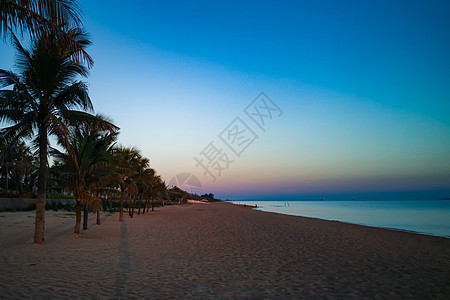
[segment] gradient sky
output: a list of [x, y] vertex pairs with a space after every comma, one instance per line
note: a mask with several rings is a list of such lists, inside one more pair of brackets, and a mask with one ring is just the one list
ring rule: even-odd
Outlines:
[[[450, 197], [450, 17], [450, 1], [127, 1], [84, 1], [80, 2], [85, 15], [85, 27], [92, 35], [93, 45], [88, 49], [96, 62], [88, 79], [91, 97], [97, 112], [110, 116], [121, 129], [120, 142], [128, 146], [136, 145], [168, 183], [174, 175], [184, 172], [192, 173], [200, 179], [204, 192], [212, 192], [223, 198], [301, 197], [342, 198], [423, 198]], [[217, 137], [236, 117], [240, 117], [259, 137], [238, 157]], [[213, 183], [194, 160], [211, 141], [225, 152], [233, 162]], [[284, 113], [268, 122], [265, 133], [244, 114], [244, 108], [263, 91]], [[2, 43], [0, 68], [13, 68], [11, 46]]]

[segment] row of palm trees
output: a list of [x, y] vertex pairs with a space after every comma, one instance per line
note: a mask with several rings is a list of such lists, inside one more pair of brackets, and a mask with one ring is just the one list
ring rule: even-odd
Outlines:
[[[133, 148], [114, 146], [119, 128], [102, 116], [93, 114], [93, 106], [89, 96], [87, 84], [79, 79], [88, 75], [88, 69], [93, 65], [93, 61], [86, 51], [91, 42], [83, 28], [80, 17], [82, 13], [77, 2], [73, 0], [0, 0], [0, 34], [5, 41], [9, 38], [16, 51], [16, 59], [17, 73], [9, 70], [0, 69], [0, 121], [7, 124], [0, 132], [1, 146], [7, 148], [16, 143], [25, 149], [26, 145], [23, 141], [31, 141], [29, 146], [34, 153], [30, 163], [37, 162], [35, 174], [37, 181], [36, 209], [34, 243], [42, 244], [44, 240], [45, 210], [49, 163], [48, 158], [51, 153], [55, 159], [53, 170], [59, 172], [61, 180], [71, 191], [75, 197], [77, 205], [75, 232], [80, 232], [81, 212], [82, 208], [86, 211], [90, 208], [95, 208], [99, 213], [98, 199], [100, 195], [117, 196], [120, 200], [120, 220], [123, 220], [123, 201], [129, 201], [129, 206], [134, 208], [136, 204], [147, 200], [156, 192], [162, 194], [167, 191], [164, 183], [154, 170], [149, 167], [149, 161]], [[27, 50], [16, 35], [28, 34], [31, 39], [31, 46]], [[2, 151], [7, 182], [11, 167], [7, 154]], [[53, 135], [57, 140], [61, 150], [50, 147], [49, 139]], [[130, 209], [132, 217], [135, 209]]]
[[[49, 147], [49, 153], [53, 160], [52, 166], [47, 168], [50, 181], [48, 189], [63, 191], [68, 191], [74, 196], [76, 205], [76, 221], [74, 233], [80, 233], [81, 225], [82, 209], [84, 213], [83, 229], [87, 229], [88, 211], [95, 211], [97, 215], [97, 224], [100, 224], [100, 212], [102, 208], [102, 199], [119, 200], [120, 206], [119, 221], [123, 220], [124, 200], [128, 201], [129, 215], [133, 218], [136, 206], [139, 214], [150, 208], [154, 209], [154, 199], [179, 201], [180, 195], [179, 188], [168, 189], [164, 182], [154, 169], [149, 167], [149, 159], [144, 157], [136, 147], [125, 147], [116, 143], [119, 128], [113, 127], [107, 130], [97, 125], [107, 122], [104, 117], [97, 116], [97, 123], [87, 123], [76, 126], [68, 126], [69, 134], [68, 136], [58, 140], [59, 147]], [[24, 142], [7, 144], [0, 144], [0, 175], [5, 192], [23, 194], [23, 186], [30, 182], [29, 176], [35, 178], [37, 169], [31, 150]], [[26, 191], [33, 191], [34, 183], [29, 183]], [[7, 181], [12, 181], [12, 186]]]
[[[58, 140], [62, 150], [52, 148], [50, 152], [54, 159], [54, 164], [51, 170], [57, 176], [60, 185], [70, 190], [76, 199], [76, 223], [74, 232], [79, 234], [81, 221], [81, 210], [84, 209], [84, 218], [83, 229], [87, 229], [87, 217], [89, 209], [97, 212], [97, 224], [100, 220], [101, 199], [106, 197], [119, 199], [120, 203], [119, 221], [123, 221], [123, 203], [126, 199], [129, 203], [129, 216], [133, 217], [137, 201], [139, 208], [149, 208], [149, 199], [161, 198], [165, 196], [166, 186], [160, 176], [156, 174], [155, 170], [149, 167], [149, 160], [141, 155], [140, 151], [134, 147], [130, 148], [115, 144], [118, 132], [117, 130], [98, 129], [97, 124], [84, 124], [84, 125], [69, 128], [70, 133], [68, 139]], [[98, 117], [100, 123], [105, 122], [102, 118]]]

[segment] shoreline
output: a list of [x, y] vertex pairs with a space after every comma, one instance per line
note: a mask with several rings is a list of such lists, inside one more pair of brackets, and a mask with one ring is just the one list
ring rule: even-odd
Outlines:
[[[254, 202], [273, 202], [275, 203], [279, 201], [265, 200], [253, 200], [255, 201], [250, 201], [252, 204], [247, 204], [237, 201], [237, 203], [233, 203], [232, 201], [226, 201], [227, 203], [231, 203], [237, 205], [251, 207], [256, 210], [261, 211], [290, 216], [296, 216], [306, 218], [336, 222], [377, 228], [382, 229], [394, 230], [395, 231], [411, 233], [429, 236], [440, 237], [450, 239], [450, 233], [440, 231], [435, 233], [404, 228], [388, 226], [378, 225], [377, 224], [373, 225], [369, 223], [359, 223], [355, 222], [336, 219], [302, 215], [295, 211], [291, 213], [280, 211], [274, 211], [261, 209], [265, 206], [257, 204], [252, 205]], [[391, 202], [391, 200], [386, 200], [384, 201], [378, 200], [376, 201], [359, 201], [362, 202]], [[339, 202], [348, 202], [345, 200], [341, 201], [327, 201], [332, 203]], [[410, 200], [415, 201], [422, 202], [422, 200]], [[409, 202], [409, 200], [402, 200], [406, 202]], [[280, 201], [281, 204], [285, 201]], [[291, 203], [297, 201], [290, 201]], [[432, 200], [435, 201], [440, 201], [438, 200]]]
[[245, 208], [249, 208], [254, 211], [257, 211], [272, 214], [302, 218], [321, 221], [332, 222], [350, 225], [358, 226], [366, 228], [372, 228], [382, 230], [386, 230], [395, 232], [412, 234], [417, 235], [428, 237], [450, 239], [450, 237], [428, 234], [410, 230], [395, 228], [375, 226], [361, 224], [342, 221], [337, 220], [333, 220], [315, 217], [304, 216], [284, 213], [280, 212], [266, 211], [256, 209], [259, 207], [253, 207], [250, 205], [245, 206], [244, 204], [237, 204], [231, 203], [232, 205], [236, 205], [241, 206]]
[[251, 298], [334, 298], [357, 299], [363, 298], [416, 299], [428, 298], [445, 299], [450, 295], [450, 240], [446, 238], [318, 219], [279, 214], [249, 209], [229, 203], [210, 203], [209, 205], [195, 204], [157, 208], [155, 212], [137, 215], [132, 220], [125, 213], [125, 222], [119, 223], [117, 214], [103, 215], [103, 225], [94, 225], [95, 216], [90, 217], [89, 228], [77, 237], [72, 233], [74, 222], [73, 216], [47, 211], [46, 242], [44, 246], [32, 245], [32, 227], [34, 212], [0, 213], [0, 260], [2, 264], [0, 271], [0, 298], [43, 298], [47, 297], [68, 298], [78, 297], [101, 298], [204, 298], [208, 299]]
[[268, 213], [278, 214], [287, 216], [291, 216], [310, 219], [326, 221], [331, 222], [335, 222], [339, 223], [359, 226], [379, 229], [384, 230], [389, 230], [399, 232], [414, 234], [431, 237], [435, 237], [447, 239], [450, 239], [450, 236], [443, 236], [424, 233], [416, 231], [397, 228], [389, 227], [374, 226], [361, 224], [342, 221], [337, 220], [333, 220], [315, 217], [296, 215], [279, 212], [273, 212], [269, 211], [257, 210], [256, 207], [246, 206], [256, 211], [260, 211]]

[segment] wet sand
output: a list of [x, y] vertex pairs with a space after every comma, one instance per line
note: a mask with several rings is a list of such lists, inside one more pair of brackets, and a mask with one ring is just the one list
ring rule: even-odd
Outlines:
[[137, 215], [131, 220], [126, 213], [124, 222], [118, 223], [118, 215], [104, 214], [102, 226], [95, 225], [94, 214], [90, 220], [90, 227], [79, 236], [73, 235], [74, 216], [65, 212], [47, 212], [46, 225], [46, 246], [33, 245], [34, 212], [0, 213], [0, 299], [90, 298], [95, 299], [153, 299], [184, 298], [207, 299], [379, 299], [450, 299], [450, 239], [328, 221], [262, 212], [226, 203], [212, 203], [208, 205], [197, 204], [164, 207], [144, 215]]

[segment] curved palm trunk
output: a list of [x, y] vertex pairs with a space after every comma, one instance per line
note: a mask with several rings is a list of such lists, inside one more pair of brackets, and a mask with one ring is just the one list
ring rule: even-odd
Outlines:
[[80, 233], [81, 215], [81, 201], [77, 200], [76, 203], [76, 222], [74, 230], [75, 235]]
[[44, 240], [45, 216], [46, 189], [47, 181], [47, 129], [42, 126], [39, 129], [39, 163], [38, 184], [38, 188], [36, 204], [35, 228], [34, 241], [35, 244], [43, 244]]
[[88, 208], [86, 203], [85, 202], [83, 209], [83, 230], [86, 230], [88, 227]]

